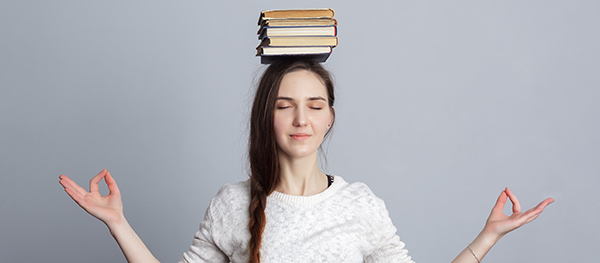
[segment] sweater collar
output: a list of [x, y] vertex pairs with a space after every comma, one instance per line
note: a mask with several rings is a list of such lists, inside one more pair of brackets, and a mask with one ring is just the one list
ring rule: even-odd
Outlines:
[[343, 179], [342, 177], [334, 175], [334, 180], [332, 184], [326, 189], [322, 192], [314, 195], [308, 196], [298, 196], [286, 194], [277, 191], [273, 191], [268, 197], [270, 199], [274, 199], [289, 203], [302, 204], [314, 204], [322, 201], [326, 199], [331, 196], [347, 183]]

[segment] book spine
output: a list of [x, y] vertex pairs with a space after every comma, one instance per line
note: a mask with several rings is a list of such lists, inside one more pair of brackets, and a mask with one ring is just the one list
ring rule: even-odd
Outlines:
[[[310, 36], [317, 37], [330, 36], [334, 37], [337, 36], [337, 26], [333, 25], [317, 26], [281, 26], [263, 27], [261, 31], [258, 35], [258, 39], [261, 40], [265, 38], [266, 37], [271, 37], [266, 35], [269, 33], [267, 31], [271, 28], [313, 28], [318, 27], [320, 28], [333, 27], [334, 32], [333, 35], [300, 35], [298, 36], [307, 37], [312, 37]], [[294, 35], [290, 35], [291, 38]]]
[[[258, 48], [257, 46], [257, 50], [261, 55], [265, 55], [263, 50], [293, 50], [297, 48], [306, 48], [310, 49], [315, 48], [326, 48], [329, 50], [324, 53], [331, 53], [332, 51], [332, 47], [330, 46], [294, 46], [274, 47], [269, 47], [259, 46]], [[277, 54], [280, 55], [289, 55], [287, 54]], [[303, 53], [295, 53], [298, 54], [305, 54]], [[321, 53], [317, 53], [315, 54], [319, 54]], [[293, 54], [288, 54], [291, 55]]]
[[293, 26], [289, 25], [291, 26], [267, 26], [262, 28], [315, 28], [332, 27], [336, 27], [336, 25], [315, 25], [303, 26], [305, 25], [297, 26]]
[[[320, 16], [303, 16], [297, 15], [299, 16], [284, 17], [287, 18], [314, 18], [321, 19], [334, 18], [335, 14], [334, 10], [330, 8], [325, 8], [327, 9], [300, 9], [306, 11], [310, 10], [321, 11], [325, 10], [329, 12], [331, 14], [324, 14]], [[258, 23], [259, 27], [264, 20], [275, 19], [279, 19], [283, 17], [274, 17], [268, 16], [272, 13], [282, 11], [282, 12], [287, 11], [299, 11], [297, 10], [264, 10], [266, 11], [262, 11], [259, 17], [257, 25]]]

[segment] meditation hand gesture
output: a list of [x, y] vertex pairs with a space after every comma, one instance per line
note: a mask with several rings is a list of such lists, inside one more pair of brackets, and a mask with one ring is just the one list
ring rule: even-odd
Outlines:
[[[519, 201], [510, 189], [506, 188], [499, 196], [495, 205], [492, 210], [490, 215], [483, 230], [484, 233], [497, 237], [498, 240], [503, 236], [525, 224], [530, 222], [537, 218], [542, 212], [546, 206], [554, 202], [554, 198], [547, 198], [536, 206], [523, 213], [521, 211], [521, 206]], [[512, 215], [508, 216], [503, 214], [503, 209], [506, 203], [508, 198], [512, 203]]]
[[[60, 183], [64, 188], [68, 195], [81, 207], [90, 214], [103, 222], [108, 226], [113, 223], [117, 224], [120, 223], [123, 217], [123, 209], [120, 192], [115, 181], [107, 170], [104, 169], [90, 180], [89, 193], [64, 174], [60, 176]], [[103, 179], [104, 178], [110, 192], [107, 196], [100, 196], [98, 183]]]
[[[115, 181], [107, 170], [104, 169], [90, 180], [89, 192], [81, 187], [65, 175], [60, 175], [60, 183], [64, 188], [67, 194], [81, 207], [91, 215], [97, 218], [106, 224], [115, 239], [121, 248], [128, 262], [133, 263], [144, 263], [153, 262], [157, 263], [158, 261], [147, 248], [128, 223], [123, 214], [123, 207], [120, 192]], [[98, 183], [102, 180], [103, 177], [110, 192], [105, 196], [100, 196]]]
[[[480, 263], [482, 258], [484, 257], [499, 239], [508, 233], [536, 219], [543, 211], [546, 206], [554, 202], [554, 198], [547, 198], [536, 206], [522, 213], [520, 203], [517, 198], [507, 187], [500, 195], [489, 216], [483, 229], [473, 242], [458, 255], [451, 263]], [[503, 209], [508, 199], [513, 203], [511, 216], [504, 215]]]

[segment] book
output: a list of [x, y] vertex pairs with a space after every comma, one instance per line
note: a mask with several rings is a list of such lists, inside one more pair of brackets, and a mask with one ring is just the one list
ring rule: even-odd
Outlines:
[[337, 26], [337, 20], [332, 18], [294, 18], [290, 19], [274, 19], [264, 20], [261, 24], [257, 34], [260, 34], [264, 27], [268, 27], [301, 26]]
[[[289, 57], [297, 57], [297, 55], [265, 55], [261, 56], [261, 64], [270, 64], [276, 61], [281, 59], [285, 59]], [[332, 53], [322, 53], [320, 54], [311, 54], [303, 55], [301, 56], [321, 63], [326, 61], [330, 55]]]
[[261, 12], [258, 22], [259, 28], [257, 33], [260, 43], [256, 48], [256, 56], [261, 56], [261, 64], [269, 64], [278, 60], [284, 59], [301, 57], [311, 59], [318, 62], [325, 62], [330, 55], [334, 47], [338, 46], [337, 29], [337, 20], [333, 18], [335, 13], [332, 8], [322, 8], [318, 9], [266, 10]]
[[326, 26], [337, 25], [337, 20], [333, 18], [295, 18], [287, 19], [273, 19], [265, 20], [261, 23], [260, 27], [287, 26]]
[[333, 18], [335, 14], [334, 10], [330, 8], [319, 8], [317, 9], [298, 9], [276, 10], [268, 10], [262, 11], [259, 17], [258, 25], [261, 25], [263, 20], [273, 19], [278, 18]]
[[281, 36], [337, 36], [337, 26], [291, 26], [289, 27], [264, 27], [259, 35], [259, 39], [262, 39], [266, 37]]
[[301, 55], [316, 54], [331, 53], [333, 47], [327, 46], [321, 46], [299, 47], [263, 47], [259, 46], [257, 49], [257, 56], [272, 55], [270, 56], [277, 55]]
[[337, 46], [338, 42], [337, 37], [297, 37], [293, 36], [291, 37], [265, 37], [259, 45], [259, 47], [263, 46], [264, 47], [268, 46], [272, 47], [279, 46], [279, 47], [286, 46], [329, 46], [333, 47]]

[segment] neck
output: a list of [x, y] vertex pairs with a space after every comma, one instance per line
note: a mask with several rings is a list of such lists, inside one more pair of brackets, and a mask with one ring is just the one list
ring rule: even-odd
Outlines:
[[318, 168], [318, 156], [316, 152], [313, 155], [301, 158], [292, 158], [280, 152], [279, 154], [280, 172], [280, 181], [275, 191], [291, 195], [304, 196], [315, 195], [325, 190], [328, 184], [326, 175]]

